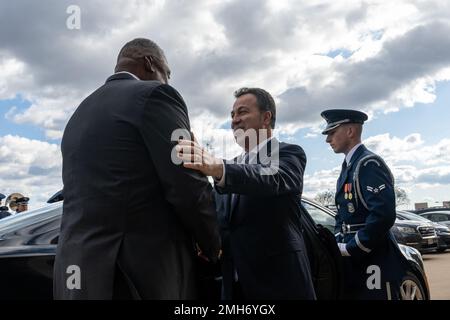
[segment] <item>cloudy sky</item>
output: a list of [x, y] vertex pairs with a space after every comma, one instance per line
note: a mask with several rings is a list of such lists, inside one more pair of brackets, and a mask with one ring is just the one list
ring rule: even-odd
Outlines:
[[[18, 0], [0, 1], [0, 193], [22, 192], [32, 198], [31, 206], [39, 206], [50, 196], [62, 187], [60, 144], [65, 124], [80, 102], [105, 81], [112, 72], [117, 54], [123, 44], [137, 36], [153, 39], [165, 50], [172, 72], [171, 84], [180, 92], [186, 101], [194, 129], [202, 138], [216, 137], [219, 129], [225, 134], [230, 125], [229, 113], [233, 102], [233, 91], [242, 86], [256, 86], [266, 88], [277, 99], [277, 134], [282, 140], [303, 146], [309, 158], [305, 178], [305, 194], [312, 197], [321, 191], [333, 190], [343, 156], [334, 154], [320, 133], [324, 125], [319, 112], [329, 108], [349, 108], [363, 110], [370, 115], [362, 136], [366, 145], [385, 158], [394, 173], [397, 185], [408, 192], [411, 203], [426, 201], [433, 205], [450, 199], [450, 39], [450, 2], [437, 0], [394, 1], [382, 0], [353, 1], [223, 0], [219, 1], [191, 0], [141, 0], [113, 1]], [[79, 7], [80, 28], [73, 28], [76, 24], [70, 5]], [[214, 149], [220, 152], [220, 141], [212, 140]]]

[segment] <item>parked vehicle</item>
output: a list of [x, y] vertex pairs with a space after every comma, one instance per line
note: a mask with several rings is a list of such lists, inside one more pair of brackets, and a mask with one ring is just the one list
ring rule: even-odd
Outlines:
[[423, 221], [425, 223], [431, 224], [435, 227], [436, 233], [438, 237], [438, 246], [436, 250], [438, 252], [443, 252], [448, 248], [450, 248], [450, 229], [446, 226], [436, 222], [434, 222], [428, 219], [424, 216], [417, 215], [417, 214], [405, 211], [402, 211], [400, 214], [403, 218], [411, 220], [419, 221]]
[[430, 222], [422, 221], [417, 219], [413, 220], [406, 215], [408, 212], [397, 210], [397, 218], [395, 223], [391, 230], [393, 232], [396, 239], [399, 243], [413, 247], [423, 253], [435, 252], [438, 248], [438, 237], [434, 225]]
[[[52, 299], [53, 266], [56, 246], [58, 241], [62, 210], [62, 201], [58, 201], [20, 215], [16, 215], [5, 218], [0, 221], [0, 300], [9, 299]], [[303, 199], [301, 207], [302, 212], [301, 219], [304, 231], [306, 245], [308, 250], [316, 293], [319, 299], [339, 299], [342, 294], [342, 259], [333, 235], [334, 225], [334, 212], [308, 199]], [[428, 283], [420, 253], [412, 247], [400, 245], [401, 250], [408, 262], [410, 268], [402, 283], [402, 298], [406, 300], [421, 300], [430, 298]], [[220, 266], [208, 264], [199, 259], [201, 299], [206, 300], [220, 300]], [[121, 298], [127, 298], [126, 294]]]
[[443, 210], [441, 211], [432, 211], [421, 213], [419, 213], [419, 215], [434, 222], [450, 227], [450, 210], [445, 211]]
[[61, 201], [63, 201], [63, 191], [61, 190], [57, 192], [53, 195], [47, 200], [47, 203], [53, 203]]

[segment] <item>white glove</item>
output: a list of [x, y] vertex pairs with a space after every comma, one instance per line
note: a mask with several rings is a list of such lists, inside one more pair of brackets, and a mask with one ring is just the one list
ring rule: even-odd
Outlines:
[[350, 256], [350, 255], [346, 248], [346, 244], [344, 243], [338, 243], [338, 246], [342, 256]]

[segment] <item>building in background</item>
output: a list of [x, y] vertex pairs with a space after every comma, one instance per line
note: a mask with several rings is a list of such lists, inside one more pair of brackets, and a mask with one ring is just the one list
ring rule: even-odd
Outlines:
[[426, 202], [422, 202], [424, 203], [416, 203], [414, 204], [415, 208], [415, 210], [420, 210], [427, 209], [428, 207], [428, 203]]
[[414, 204], [415, 208], [416, 211], [421, 210], [427, 209], [430, 208], [450, 208], [450, 201], [443, 201], [442, 204], [442, 206], [433, 205], [429, 207], [427, 202], [417, 203]]

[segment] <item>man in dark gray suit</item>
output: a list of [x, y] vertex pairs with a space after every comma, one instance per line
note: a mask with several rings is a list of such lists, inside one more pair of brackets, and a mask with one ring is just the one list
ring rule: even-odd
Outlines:
[[242, 155], [230, 161], [223, 161], [206, 152], [197, 142], [181, 140], [177, 147], [179, 156], [187, 168], [192, 168], [215, 178], [216, 201], [222, 237], [223, 249], [222, 269], [223, 273], [223, 299], [315, 299], [315, 295], [307, 252], [305, 247], [300, 219], [300, 201], [303, 188], [303, 175], [306, 163], [306, 156], [301, 146], [280, 142], [272, 136], [276, 113], [274, 100], [268, 92], [259, 88], [242, 88], [235, 93], [236, 100], [231, 113], [232, 121], [231, 125], [237, 142], [244, 150]]
[[190, 125], [186, 105], [178, 92], [167, 84], [170, 72], [164, 53], [155, 43], [147, 39], [135, 39], [126, 44], [119, 53], [114, 75], [110, 76], [104, 84], [81, 103], [66, 126], [62, 141], [64, 200], [62, 223], [54, 270], [54, 298], [59, 299], [109, 299], [122, 296], [115, 290], [117, 282], [124, 283], [134, 299], [191, 299], [196, 297], [196, 276], [195, 272], [196, 246], [200, 248], [203, 255], [213, 262], [217, 257], [220, 246], [212, 189], [205, 176], [175, 164], [171, 156], [174, 144], [172, 135], [178, 128], [190, 133]]

